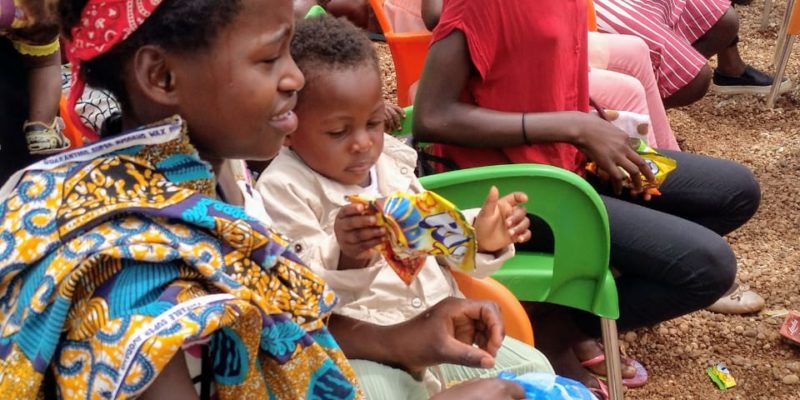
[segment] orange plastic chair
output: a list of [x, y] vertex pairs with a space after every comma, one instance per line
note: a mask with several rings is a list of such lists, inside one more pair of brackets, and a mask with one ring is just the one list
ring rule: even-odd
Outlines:
[[592, 0], [587, 0], [587, 25], [589, 32], [593, 32], [597, 31], [596, 14], [595, 8]]
[[71, 119], [67, 117], [68, 113], [67, 102], [67, 98], [62, 95], [59, 102], [59, 113], [62, 118], [64, 125], [63, 134], [71, 141], [71, 145], [69, 149], [73, 149], [82, 146], [84, 142], [81, 134], [79, 129], [74, 125]]
[[390, 50], [395, 69], [397, 93], [397, 103], [401, 108], [412, 104], [409, 91], [411, 85], [419, 80], [431, 40], [431, 33], [427, 31], [409, 32], [399, 33], [395, 32], [383, 10], [383, 0], [369, 0], [370, 5], [378, 21]]
[[533, 329], [531, 323], [525, 310], [514, 295], [504, 286], [492, 278], [488, 278], [478, 279], [462, 272], [451, 271], [461, 291], [467, 298], [481, 300], [489, 300], [495, 302], [500, 308], [505, 329], [506, 334], [520, 341], [533, 346], [534, 342]]
[[778, 39], [776, 47], [776, 51], [773, 62], [776, 68], [773, 83], [767, 98], [767, 107], [772, 109], [779, 94], [791, 50], [797, 35], [800, 34], [800, 2], [793, 0], [789, 0], [781, 29], [778, 35]]

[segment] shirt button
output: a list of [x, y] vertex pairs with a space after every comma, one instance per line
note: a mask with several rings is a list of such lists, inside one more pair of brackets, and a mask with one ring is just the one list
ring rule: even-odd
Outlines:
[[402, 175], [403, 173], [404, 175], [408, 173], [408, 168], [404, 167], [403, 168], [402, 167], [400, 171]]
[[420, 298], [415, 298], [411, 301], [411, 305], [415, 308], [419, 308], [422, 306], [422, 302]]
[[295, 243], [293, 247], [295, 253], [300, 253], [303, 251], [303, 247], [302, 244], [298, 243]]

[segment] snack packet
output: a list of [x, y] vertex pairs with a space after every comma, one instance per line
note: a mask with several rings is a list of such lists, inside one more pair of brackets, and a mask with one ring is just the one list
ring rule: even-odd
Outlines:
[[730, 373], [727, 367], [724, 363], [718, 363], [718, 364], [711, 366], [706, 369], [706, 373], [717, 386], [721, 390], [725, 390], [737, 386], [734, 377]]
[[[647, 181], [645, 176], [641, 175], [644, 192], [653, 196], [657, 196], [661, 195], [659, 188], [663, 183], [671, 172], [677, 168], [677, 164], [676, 160], [662, 155], [652, 148], [642, 139], [630, 138], [631, 146], [645, 161], [655, 177], [655, 183], [651, 183]], [[595, 162], [590, 162], [585, 166], [585, 170], [603, 179], [608, 179], [609, 177], [605, 171], [599, 170]], [[626, 170], [619, 168], [626, 175], [628, 182], [623, 186], [630, 187], [630, 176]]]
[[446, 256], [459, 270], [470, 273], [475, 269], [475, 257], [477, 246], [473, 227], [453, 204], [433, 192], [426, 191], [418, 194], [411, 194], [396, 192], [385, 198], [371, 199], [356, 195], [347, 197], [350, 202], [363, 204], [376, 213], [377, 226], [383, 226], [388, 231], [387, 238], [379, 247], [381, 253], [391, 267], [406, 285], [410, 285], [416, 275], [423, 266], [428, 256]]

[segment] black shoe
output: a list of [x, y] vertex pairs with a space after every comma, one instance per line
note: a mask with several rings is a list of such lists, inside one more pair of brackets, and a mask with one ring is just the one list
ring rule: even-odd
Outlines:
[[[716, 69], [714, 70], [712, 90], [717, 93], [726, 94], [768, 94], [774, 79], [765, 73], [747, 65], [743, 74], [737, 77], [726, 76], [722, 74]], [[779, 93], [783, 93], [790, 90], [792, 86], [791, 81], [785, 77], [779, 88]]]

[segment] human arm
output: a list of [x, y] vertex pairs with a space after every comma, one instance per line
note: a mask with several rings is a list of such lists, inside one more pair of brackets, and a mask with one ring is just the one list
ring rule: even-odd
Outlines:
[[504, 336], [502, 321], [497, 306], [491, 302], [454, 298], [446, 298], [413, 319], [395, 325], [381, 326], [339, 315], [333, 315], [329, 322], [329, 328], [347, 357], [351, 359], [363, 359], [401, 368], [413, 373], [418, 372], [427, 367], [444, 363], [450, 363], [474, 367], [491, 368], [494, 364], [494, 358], [502, 343]]
[[[414, 133], [417, 140], [470, 147], [486, 147], [499, 148], [541, 143], [564, 142], [573, 144], [600, 167], [608, 172], [616, 191], [621, 192], [626, 176], [617, 166], [630, 173], [634, 193], [640, 193], [642, 185], [639, 176], [640, 172], [653, 181], [652, 173], [643, 161], [629, 145], [627, 135], [604, 120], [586, 113], [575, 111], [530, 113], [516, 113], [496, 111], [461, 102], [460, 98], [472, 74], [477, 73], [470, 59], [465, 35], [460, 30], [453, 30], [448, 36], [434, 43], [430, 48], [420, 82], [418, 94], [415, 101]], [[525, 118], [524, 132], [522, 126], [523, 114]]]
[[340, 250], [338, 265], [338, 270], [364, 268], [371, 264], [374, 257], [374, 248], [386, 238], [386, 229], [377, 226], [377, 219], [373, 212], [369, 212], [364, 204], [354, 203], [342, 207], [337, 214], [334, 226], [335, 237]]
[[432, 31], [438, 24], [441, 15], [442, 5], [442, 0], [422, 0], [421, 9], [421, 14], [426, 27], [428, 30]]
[[339, 284], [346, 284], [347, 288], [359, 290], [370, 283], [358, 278], [361, 273], [347, 274], [339, 279], [332, 276], [340, 271], [339, 266], [349, 261], [341, 259], [341, 248], [334, 232], [336, 217], [341, 212], [337, 206], [330, 204], [317, 183], [308, 178], [308, 172], [303, 170], [285, 154], [281, 154], [259, 178], [256, 187], [264, 202], [264, 206], [273, 223], [272, 227], [294, 240], [294, 251], [319, 274], [323, 275], [326, 279], [336, 281], [337, 285], [331, 285], [338, 290], [344, 289]]

